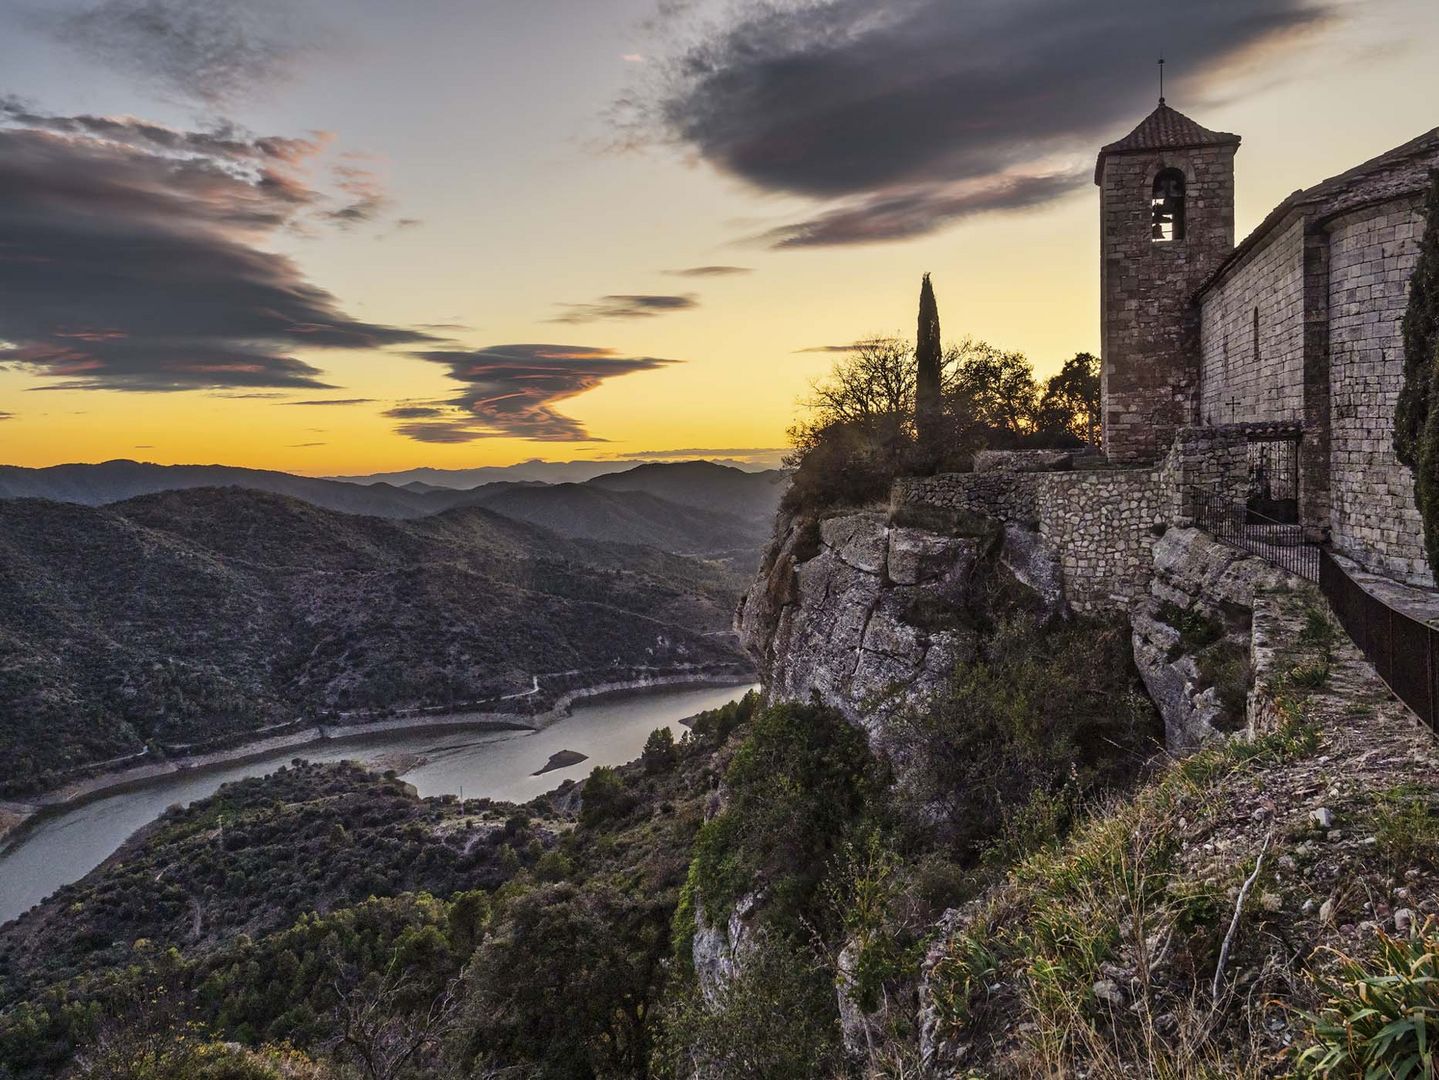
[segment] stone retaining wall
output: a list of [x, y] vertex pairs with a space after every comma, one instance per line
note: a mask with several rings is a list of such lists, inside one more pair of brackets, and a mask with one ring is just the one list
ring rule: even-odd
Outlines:
[[1039, 477], [1037, 508], [1041, 535], [1058, 555], [1068, 601], [1077, 611], [1092, 611], [1110, 608], [1127, 609], [1131, 602], [1146, 592], [1152, 568], [1154, 539], [1168, 521], [1172, 499], [1162, 485], [1159, 469], [1044, 474]]
[[995, 471], [982, 473], [947, 473], [924, 477], [902, 477], [895, 482], [891, 495], [891, 511], [897, 513], [910, 506], [937, 508], [981, 514], [1001, 520], [1032, 524], [1037, 520], [1036, 495], [1040, 474], [1029, 472]]

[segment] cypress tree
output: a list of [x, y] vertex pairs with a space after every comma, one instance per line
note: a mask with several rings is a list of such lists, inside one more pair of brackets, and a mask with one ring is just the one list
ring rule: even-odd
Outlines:
[[1419, 467], [1427, 416], [1430, 410], [1433, 359], [1439, 342], [1439, 170], [1431, 174], [1431, 185], [1426, 208], [1427, 224], [1420, 246], [1419, 258], [1411, 279], [1408, 305], [1403, 322], [1404, 356], [1404, 380], [1395, 414], [1394, 447], [1399, 460], [1412, 468]]
[[942, 352], [938, 309], [929, 274], [923, 276], [920, 296], [916, 352], [917, 366], [916, 389], [916, 426], [921, 444], [930, 452], [937, 451], [941, 433], [942, 408], [941, 393]]

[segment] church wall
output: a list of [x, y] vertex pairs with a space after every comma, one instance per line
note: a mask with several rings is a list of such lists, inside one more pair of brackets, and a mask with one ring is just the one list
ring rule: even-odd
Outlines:
[[1269, 422], [1303, 422], [1305, 415], [1304, 221], [1298, 219], [1249, 257], [1202, 297], [1200, 321], [1202, 368], [1200, 396], [1200, 421], [1206, 424]]
[[1424, 222], [1420, 199], [1414, 198], [1351, 213], [1330, 224], [1329, 301], [1330, 408], [1332, 537], [1335, 546], [1370, 570], [1419, 584], [1433, 584], [1423, 547], [1421, 523], [1414, 503], [1411, 471], [1399, 463], [1392, 448], [1394, 414], [1403, 374], [1403, 346], [1400, 326], [1407, 302], [1408, 281], [1416, 262]]

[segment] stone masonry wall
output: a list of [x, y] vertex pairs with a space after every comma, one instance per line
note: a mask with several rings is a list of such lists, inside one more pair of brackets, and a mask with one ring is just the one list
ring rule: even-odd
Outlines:
[[1036, 496], [1040, 474], [1005, 471], [983, 473], [949, 473], [923, 477], [902, 477], [895, 482], [891, 495], [892, 511], [899, 514], [905, 506], [932, 507], [981, 514], [1004, 521], [1032, 524], [1037, 520]]
[[[1190, 298], [1234, 247], [1234, 146], [1211, 147], [1112, 154], [1105, 158], [1101, 186], [1102, 402], [1105, 451], [1116, 463], [1150, 463], [1161, 457], [1178, 428], [1193, 423], [1198, 387], [1198, 316]], [[1156, 244], [1151, 238], [1151, 201], [1153, 180], [1162, 169], [1181, 168], [1186, 176], [1186, 237], [1182, 240]]]
[[1417, 244], [1425, 222], [1418, 198], [1355, 211], [1330, 225], [1329, 347], [1331, 412], [1330, 433], [1332, 538], [1336, 547], [1368, 569], [1416, 584], [1434, 584], [1423, 549], [1421, 524], [1413, 499], [1412, 473], [1395, 458], [1392, 445], [1394, 411], [1402, 379], [1403, 352], [1400, 325], [1407, 302], [1407, 284], [1417, 259]]
[[1304, 421], [1304, 377], [1305, 322], [1304, 315], [1304, 222], [1302, 217], [1272, 237], [1267, 244], [1205, 294], [1200, 323], [1202, 369], [1199, 418], [1208, 425], [1244, 421]]
[[1156, 534], [1169, 519], [1170, 496], [1162, 486], [1160, 469], [1041, 474], [1039, 478], [1037, 505], [1041, 535], [1058, 555], [1067, 599], [1077, 611], [1124, 608], [1147, 591], [1153, 564], [1153, 546]]

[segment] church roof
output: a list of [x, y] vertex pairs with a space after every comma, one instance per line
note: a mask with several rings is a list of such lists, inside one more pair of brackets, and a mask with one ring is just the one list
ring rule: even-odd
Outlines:
[[1439, 128], [1434, 128], [1395, 148], [1308, 188], [1295, 191], [1271, 211], [1249, 236], [1245, 238], [1201, 286], [1196, 295], [1202, 295], [1233, 268], [1243, 262], [1279, 227], [1299, 215], [1322, 222], [1355, 210], [1394, 199], [1419, 195], [1429, 188], [1431, 172], [1439, 168]]
[[1125, 137], [1101, 147], [1096, 164], [1095, 183], [1100, 184], [1104, 159], [1108, 154], [1163, 149], [1171, 149], [1240, 144], [1240, 135], [1210, 130], [1169, 106], [1161, 99], [1158, 107]]

